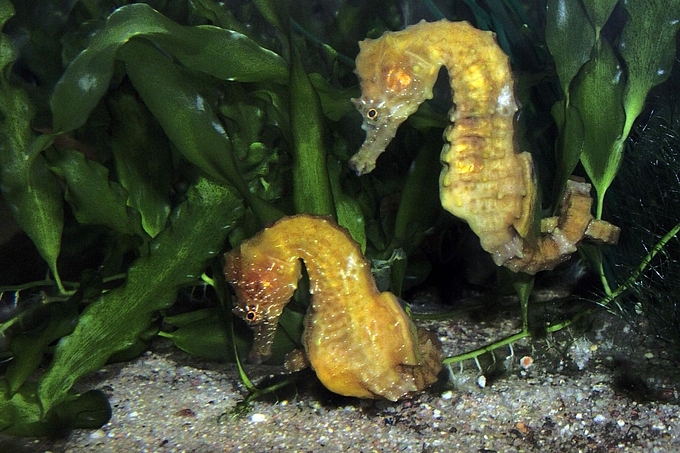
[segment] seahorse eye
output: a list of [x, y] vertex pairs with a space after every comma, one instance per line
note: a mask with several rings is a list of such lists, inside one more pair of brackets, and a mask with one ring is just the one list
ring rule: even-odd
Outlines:
[[366, 113], [366, 117], [370, 120], [374, 120], [378, 118], [379, 114], [378, 110], [374, 108], [369, 108]]
[[252, 323], [258, 321], [259, 315], [258, 317], [257, 307], [256, 305], [254, 306], [248, 306], [245, 311], [244, 315], [243, 315], [245, 320]]

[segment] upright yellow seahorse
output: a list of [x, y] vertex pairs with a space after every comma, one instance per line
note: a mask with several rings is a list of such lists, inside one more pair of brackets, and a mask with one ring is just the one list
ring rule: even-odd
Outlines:
[[476, 29], [466, 22], [441, 21], [428, 23], [424, 21], [397, 32], [388, 32], [378, 39], [361, 41], [355, 69], [361, 83], [362, 97], [353, 101], [362, 115], [366, 139], [360, 150], [350, 161], [350, 166], [360, 175], [372, 171], [378, 157], [393, 138], [399, 125], [418, 109], [420, 104], [433, 96], [432, 90], [442, 65], [447, 69], [453, 96], [453, 107], [449, 113], [451, 124], [444, 132], [445, 143], [441, 155], [440, 195], [442, 207], [467, 222], [480, 239], [482, 247], [491, 254], [496, 264], [532, 274], [556, 266], [576, 250], [576, 245], [584, 236], [605, 242], [617, 242], [618, 228], [606, 222], [593, 219], [591, 211], [590, 184], [573, 180], [568, 183], [559, 217], [544, 219], [541, 237], [533, 232], [536, 195], [536, 186], [531, 155], [517, 150], [515, 136], [515, 115], [518, 110], [509, 60], [497, 44], [494, 34]]
[[254, 329], [255, 337], [249, 361], [260, 364], [271, 355], [271, 348], [280, 315], [297, 287], [303, 261], [309, 277], [312, 300], [305, 318], [303, 345], [308, 360], [321, 382], [330, 390], [339, 394], [364, 398], [383, 398], [395, 400], [421, 390], [436, 381], [441, 367], [441, 346], [437, 338], [426, 330], [416, 328], [393, 294], [377, 290], [370, 268], [358, 245], [345, 230], [325, 218], [307, 215], [299, 215], [282, 219], [226, 254], [225, 276], [236, 292], [238, 304], [234, 311]]

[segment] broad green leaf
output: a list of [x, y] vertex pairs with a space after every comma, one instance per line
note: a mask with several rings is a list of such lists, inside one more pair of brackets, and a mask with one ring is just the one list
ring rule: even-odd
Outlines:
[[52, 364], [40, 380], [38, 395], [44, 410], [48, 411], [63, 400], [77, 379], [100, 368], [112, 354], [132, 346], [151, 323], [152, 316], [156, 311], [170, 307], [174, 302], [179, 287], [197, 279], [205, 269], [208, 261], [216, 256], [233, 224], [241, 217], [243, 210], [237, 197], [231, 190], [202, 178], [189, 192], [188, 199], [179, 206], [171, 216], [170, 225], [151, 241], [148, 255], [139, 258], [130, 266], [126, 283], [122, 286], [112, 290], [91, 302], [81, 315], [73, 333], [61, 339], [56, 347]]
[[599, 41], [592, 58], [582, 69], [572, 85], [571, 90], [572, 103], [580, 113], [584, 128], [584, 139], [581, 161], [589, 177], [593, 183], [601, 200], [618, 170], [623, 150], [620, 140], [625, 122], [625, 114], [623, 106], [623, 94], [625, 79], [622, 69], [610, 46], [604, 41]]
[[200, 71], [220, 79], [246, 82], [267, 81], [284, 82], [287, 74], [285, 62], [277, 54], [261, 47], [244, 34], [208, 25], [191, 27], [178, 25], [144, 3], [121, 6], [108, 17], [105, 28], [94, 35], [89, 44], [71, 63], [56, 86], [51, 100], [54, 128], [56, 133], [74, 130], [83, 125], [91, 112], [108, 89], [114, 68], [114, 63], [119, 48], [135, 37], [148, 39], [168, 52], [181, 64], [196, 71]]
[[121, 93], [110, 98], [108, 104], [112, 118], [111, 147], [115, 161], [117, 179], [129, 195], [128, 204], [141, 214], [143, 230], [153, 238], [164, 228], [170, 211], [170, 197], [172, 189], [172, 157], [168, 140], [158, 123], [152, 118], [150, 113], [137, 99], [133, 94]]
[[59, 405], [54, 410], [54, 417], [70, 429], [96, 429], [101, 427], [110, 420], [112, 413], [106, 394], [100, 390], [90, 390], [81, 394], [75, 394]]
[[[267, 132], [274, 132], [272, 128], [280, 128], [277, 115], [269, 117], [274, 111], [269, 104], [256, 93], [247, 92], [241, 84], [235, 84], [226, 88], [226, 95], [219, 107], [219, 111], [224, 121], [228, 135], [232, 144], [239, 171], [248, 184], [249, 190], [254, 194], [265, 200], [273, 200], [281, 198], [286, 188], [282, 178], [279, 178], [279, 161], [281, 156], [278, 147], [281, 138], [272, 133], [263, 134], [266, 126], [273, 127]], [[260, 141], [265, 139], [267, 143]]]
[[15, 392], [10, 396], [8, 385], [4, 380], [0, 380], [0, 432], [15, 435], [45, 435], [49, 433], [49, 428], [41, 422], [41, 414], [40, 407], [35, 396], [35, 385], [29, 384], [23, 387], [22, 392]]
[[[614, 8], [617, 4], [619, 0], [583, 0], [583, 3], [593, 26], [594, 26], [596, 34], [596, 38], [599, 38], [599, 33], [609, 18]], [[573, 2], [577, 4], [577, 1]]]
[[153, 46], [142, 41], [133, 41], [123, 48], [120, 55], [125, 64], [128, 76], [147, 107], [159, 122], [168, 137], [187, 160], [195, 165], [214, 178], [234, 185], [242, 194], [247, 191], [245, 183], [235, 167], [232, 148], [229, 138], [208, 100], [200, 91], [195, 80], [175, 65], [173, 61]]
[[[235, 362], [234, 350], [231, 339], [227, 337], [228, 331], [222, 310], [211, 310], [216, 312], [214, 315], [188, 323], [170, 332], [159, 332], [160, 336], [168, 338], [180, 349], [195, 356], [211, 360]], [[236, 346], [240, 357], [247, 357], [249, 350], [249, 342], [240, 335], [235, 334]]]
[[63, 336], [71, 333], [78, 315], [75, 304], [68, 302], [52, 302], [45, 309], [45, 325], [31, 331], [23, 333], [12, 338], [9, 343], [9, 349], [12, 354], [13, 359], [9, 364], [5, 373], [5, 378], [9, 386], [8, 390], [9, 396], [13, 396], [26, 381], [35, 371], [41, 363], [47, 346]]
[[327, 169], [327, 155], [324, 140], [325, 133], [324, 126], [324, 119], [319, 98], [304, 69], [297, 46], [293, 46], [293, 61], [291, 70], [289, 103], [293, 143], [293, 195], [296, 212], [330, 216], [336, 217], [331, 187]]
[[123, 234], [143, 236], [140, 217], [138, 213], [127, 205], [128, 194], [119, 184], [110, 180], [108, 169], [96, 162], [88, 159], [80, 152], [74, 150], [67, 149], [63, 150], [51, 150], [47, 155], [54, 172], [63, 178], [66, 189], [65, 198], [72, 208], [75, 218], [82, 224], [103, 225]]
[[[235, 361], [234, 351], [227, 324], [229, 320], [225, 319], [225, 312], [220, 308], [212, 308], [189, 313], [186, 320], [173, 317], [165, 318], [165, 322], [178, 328], [170, 332], [162, 332], [158, 335], [171, 339], [177, 347], [190, 354], [212, 360], [227, 361], [231, 362]], [[271, 364], [282, 364], [287, 353], [300, 346], [299, 341], [302, 334], [304, 314], [286, 309], [281, 316], [272, 348], [272, 356], [266, 363]], [[252, 332], [242, 321], [234, 320], [234, 328], [236, 347], [240, 357], [246, 357], [252, 345]], [[232, 316], [228, 312], [226, 316]]]
[[650, 89], [666, 80], [670, 73], [676, 54], [676, 35], [680, 26], [680, 0], [624, 0], [623, 4], [630, 15], [623, 29], [619, 46], [619, 51], [626, 64], [628, 71], [628, 83], [625, 94], [626, 124], [624, 138], [628, 135], [634, 121], [643, 110], [646, 97]]
[[[57, 260], [60, 251], [63, 226], [63, 202], [60, 188], [55, 176], [49, 171], [41, 152], [51, 144], [51, 137], [34, 133], [31, 126], [35, 111], [27, 95], [21, 89], [11, 86], [8, 77], [16, 56], [16, 52], [10, 38], [1, 33], [0, 38], [0, 68], [2, 75], [0, 79], [0, 123], [0, 188], [6, 201], [12, 210], [14, 218], [31, 239], [54, 275], [60, 290], [64, 291], [57, 268]], [[2, 24], [13, 15], [12, 5], [6, 0], [0, 2], [0, 23]]]
[[357, 87], [353, 87], [345, 90], [339, 90], [332, 87], [319, 73], [313, 73], [308, 75], [311, 82], [319, 97], [324, 115], [334, 121], [338, 121], [348, 114], [357, 112], [350, 100], [351, 98], [360, 97]]
[[274, 221], [282, 216], [280, 212], [264, 201], [252, 195], [236, 164], [233, 153], [232, 144], [211, 104], [201, 91], [197, 80], [191, 77], [166, 56], [154, 47], [142, 41], [130, 41], [121, 51], [121, 57], [125, 63], [128, 75], [145, 104], [161, 125], [168, 137], [186, 159], [216, 179], [233, 185], [256, 214], [262, 223]]
[[70, 430], [79, 428], [86, 429], [95, 429], [104, 425], [111, 418], [111, 408], [103, 391], [95, 390], [80, 394], [70, 391], [62, 403], [46, 414], [42, 413], [36, 393], [36, 386], [34, 382], [28, 382], [9, 398], [7, 384], [0, 380], [0, 432], [8, 435], [38, 437], [49, 436], [54, 437], [65, 436]]
[[590, 57], [591, 51], [595, 42], [595, 30], [590, 22], [586, 11], [579, 0], [548, 0], [546, 16], [546, 42], [555, 62], [557, 72], [564, 95], [568, 100], [569, 94], [569, 85], [582, 66]]

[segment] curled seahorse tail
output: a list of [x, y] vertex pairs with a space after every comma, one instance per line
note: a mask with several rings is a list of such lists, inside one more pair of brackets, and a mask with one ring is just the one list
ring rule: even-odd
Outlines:
[[[420, 363], [416, 366], [410, 367], [410, 372], [418, 388], [423, 388], [432, 384], [437, 381], [439, 373], [442, 367], [442, 355], [441, 342], [434, 333], [426, 329], [419, 327], [417, 331], [418, 341], [420, 353]], [[402, 367], [407, 369], [407, 366]]]
[[534, 242], [525, 241], [522, 256], [513, 258], [502, 264], [515, 272], [522, 272], [533, 275], [540, 271], [552, 269], [559, 264], [567, 260], [577, 249], [577, 245], [585, 238], [591, 237], [599, 242], [613, 244], [618, 240], [619, 228], [607, 222], [599, 220], [593, 218], [591, 211], [593, 201], [590, 195], [591, 185], [583, 181], [570, 179], [566, 185], [558, 216], [542, 219], [541, 225], [542, 235]]

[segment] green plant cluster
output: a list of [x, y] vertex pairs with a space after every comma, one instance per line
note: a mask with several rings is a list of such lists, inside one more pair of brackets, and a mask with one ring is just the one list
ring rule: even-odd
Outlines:
[[[0, 1], [0, 191], [18, 229], [24, 232], [41, 259], [31, 259], [25, 275], [12, 273], [11, 264], [0, 271], [0, 432], [18, 435], [58, 434], [77, 427], [99, 427], [110, 418], [110, 407], [101, 391], [74, 392], [74, 382], [111, 361], [129, 359], [144, 351], [153, 337], [164, 336], [189, 353], [217, 360], [234, 360], [248, 350], [249, 332], [242, 324], [232, 324], [228, 292], [221, 274], [222, 252], [281, 216], [304, 212], [329, 216], [345, 227], [375, 264], [379, 287], [398, 293], [423, 281], [433, 267], [430, 249], [454, 221], [439, 207], [438, 184], [441, 133], [449, 106], [436, 99], [410, 118], [374, 174], [358, 178], [345, 165], [364, 139], [350, 99], [359, 95], [352, 67], [358, 41], [424, 18], [465, 19], [495, 32], [515, 67], [539, 76], [520, 75], [518, 87], [527, 114], [519, 120], [536, 161], [551, 161], [561, 183], [580, 164], [597, 189], [599, 217], [604, 195], [619, 168], [626, 139], [650, 89], [668, 77], [675, 53], [678, 1], [546, 1], [515, 1], [415, 2], [403, 11], [404, 2], [342, 2], [332, 14], [296, 7], [286, 1], [147, 0]], [[279, 361], [300, 342], [305, 292], [300, 291], [297, 303], [284, 312], [272, 360]], [[514, 280], [525, 314], [533, 281], [521, 275]], [[589, 254], [608, 287], [598, 249]], [[543, 113], [551, 108], [557, 124], [557, 135]], [[543, 192], [556, 200], [559, 187], [550, 185]], [[489, 348], [450, 360], [475, 358]], [[198, 303], [196, 293], [207, 293], [207, 303]]]
[[[100, 427], [111, 414], [105, 397], [99, 392], [76, 393], [72, 388], [78, 379], [111, 361], [129, 359], [144, 351], [153, 336], [163, 335], [188, 352], [215, 359], [234, 360], [233, 343], [246, 352], [249, 332], [239, 324], [231, 336], [230, 304], [227, 293], [221, 273], [221, 251], [284, 215], [305, 212], [333, 217], [376, 257], [392, 255], [395, 219], [379, 216], [380, 199], [403, 186], [402, 175], [359, 181], [343, 165], [362, 139], [357, 132], [360, 119], [344, 119], [353, 109], [349, 99], [359, 93], [346, 81], [352, 72], [351, 60], [315, 39], [298, 22], [292, 21], [286, 3], [273, 1], [233, 2], [228, 7], [213, 0], [140, 2], [94, 1], [31, 4], [1, 0], [0, 5], [0, 64], [3, 72], [0, 81], [0, 189], [18, 227], [25, 232], [47, 267], [33, 260], [28, 276], [36, 267], [44, 276], [28, 281], [8, 268], [2, 272], [3, 312], [0, 327], [2, 378], [0, 397], [0, 432], [23, 435], [57, 434], [75, 427]], [[277, 361], [296, 346], [301, 334], [302, 313], [290, 310], [282, 320], [282, 337], [275, 347]], [[216, 287], [210, 305], [176, 307], [177, 298], [190, 297], [196, 287]], [[430, 208], [436, 211], [436, 186], [432, 186]]]

